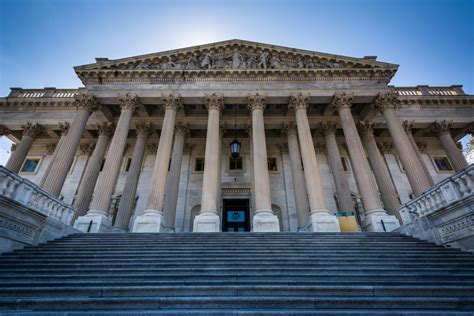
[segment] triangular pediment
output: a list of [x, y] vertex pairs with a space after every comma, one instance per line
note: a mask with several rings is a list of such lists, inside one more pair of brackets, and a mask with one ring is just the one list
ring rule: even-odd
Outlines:
[[75, 67], [76, 72], [85, 84], [89, 82], [105, 83], [122, 82], [127, 78], [143, 79], [157, 82], [164, 81], [172, 81], [177, 78], [199, 78], [209, 80], [213, 78], [240, 79], [265, 78], [270, 76], [276, 80], [281, 76], [286, 77], [290, 74], [301, 79], [321, 77], [334, 77], [383, 78], [390, 80], [397, 69], [397, 65], [377, 61], [372, 58], [357, 58], [323, 53], [259, 43], [239, 40], [220, 42], [174, 50], [131, 57], [113, 60], [98, 57], [96, 63]]

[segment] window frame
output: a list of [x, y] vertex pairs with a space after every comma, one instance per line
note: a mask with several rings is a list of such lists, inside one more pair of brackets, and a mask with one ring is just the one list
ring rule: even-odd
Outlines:
[[[233, 156], [228, 156], [227, 161], [227, 172], [230, 173], [244, 173], [246, 169], [245, 158], [244, 156], [240, 156], [236, 158], [231, 157]], [[241, 159], [242, 164], [242, 168], [240, 169], [231, 169], [231, 161], [234, 159]]]
[[[453, 165], [447, 156], [443, 155], [433, 155], [435, 156], [430, 156], [430, 157], [435, 168], [438, 173], [452, 173], [455, 171]], [[450, 167], [450, 170], [440, 170], [436, 162], [437, 159], [446, 159], [447, 163], [448, 163], [448, 167]]]
[[[205, 157], [200, 156], [196, 156], [195, 158], [194, 156], [193, 163], [193, 173], [203, 174], [202, 173], [204, 172], [205, 164]], [[203, 169], [201, 170], [196, 170], [197, 161], [198, 159], [202, 159], [203, 163]]]
[[[41, 156], [27, 156], [23, 162], [21, 166], [20, 171], [19, 173], [23, 174], [32, 175], [39, 173], [38, 172], [43, 159], [43, 157]], [[34, 171], [23, 171], [23, 169], [28, 160], [38, 160], [37, 164]]]

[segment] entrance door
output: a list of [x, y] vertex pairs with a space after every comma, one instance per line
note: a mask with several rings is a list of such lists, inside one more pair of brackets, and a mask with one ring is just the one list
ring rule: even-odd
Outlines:
[[250, 231], [249, 199], [223, 199], [223, 232], [241, 232]]

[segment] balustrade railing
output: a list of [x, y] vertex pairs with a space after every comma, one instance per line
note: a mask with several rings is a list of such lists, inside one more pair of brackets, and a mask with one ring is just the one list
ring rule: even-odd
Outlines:
[[11, 91], [8, 97], [11, 98], [73, 98], [79, 93], [79, 89], [58, 89], [54, 88], [36, 89], [11, 88]]
[[395, 87], [395, 89], [399, 95], [404, 96], [454, 96], [465, 95], [464, 91], [462, 90], [462, 86], [453, 85], [449, 87], [433, 87], [427, 86], [405, 87]]

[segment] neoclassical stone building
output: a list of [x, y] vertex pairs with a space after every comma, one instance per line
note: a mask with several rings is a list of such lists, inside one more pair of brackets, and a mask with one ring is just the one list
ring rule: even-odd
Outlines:
[[[74, 227], [85, 232], [110, 231], [122, 232], [205, 231], [337, 231], [341, 229], [337, 216], [354, 214], [359, 231], [389, 231], [397, 228], [403, 220], [396, 209], [468, 165], [455, 142], [472, 131], [474, 97], [464, 93], [461, 86], [439, 87], [396, 87], [388, 85], [397, 70], [398, 65], [377, 61], [375, 56], [355, 58], [238, 40], [231, 40], [211, 44], [115, 60], [97, 58], [95, 63], [74, 68], [85, 87], [77, 89], [31, 89], [13, 88], [8, 96], [0, 99], [0, 117], [1, 133], [15, 142], [14, 151], [6, 167], [74, 207]], [[238, 158], [232, 157], [230, 145], [235, 140], [241, 144]]]

